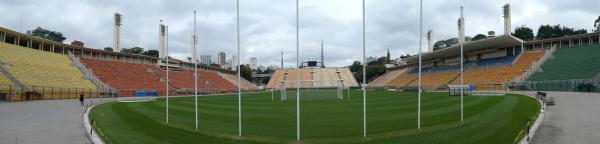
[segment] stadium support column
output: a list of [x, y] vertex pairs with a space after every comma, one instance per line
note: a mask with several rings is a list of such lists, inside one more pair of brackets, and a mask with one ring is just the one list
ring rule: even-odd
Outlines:
[[114, 16], [115, 20], [114, 31], [114, 50], [118, 52], [120, 51], [120, 28], [122, 20], [121, 18], [121, 14], [117, 13], [115, 13]]
[[520, 54], [523, 54], [525, 47], [524, 46], [524, 42], [521, 42], [521, 50]]
[[363, 51], [363, 63], [362, 61], [363, 69], [362, 67], [363, 73], [363, 82], [361, 85], [361, 87], [363, 91], [363, 138], [366, 138], [367, 128], [367, 124], [366, 126], [367, 121], [366, 116], [367, 115], [366, 110], [366, 64], [367, 66], [366, 59], [366, 55], [365, 32], [366, 31], [365, 28], [365, 0], [362, 0], [362, 31]]
[[242, 136], [242, 132], [241, 113], [241, 88], [240, 84], [241, 80], [240, 58], [241, 60], [240, 47], [240, 41], [239, 15], [239, 0], [236, 0], [236, 24], [237, 42], [237, 51], [238, 55], [237, 62], [237, 66], [238, 84], [238, 135], [241, 136]]

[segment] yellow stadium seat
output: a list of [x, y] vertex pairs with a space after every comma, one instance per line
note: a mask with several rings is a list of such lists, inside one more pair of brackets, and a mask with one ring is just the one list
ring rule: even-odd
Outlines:
[[71, 88], [81, 88], [91, 90], [96, 90], [96, 86], [89, 80], [84, 78], [83, 74], [72, 62], [66, 55], [59, 54], [36, 50], [0, 42], [0, 60], [10, 65], [6, 66], [3, 66], [6, 70], [19, 80], [23, 85], [28, 85], [48, 87]]

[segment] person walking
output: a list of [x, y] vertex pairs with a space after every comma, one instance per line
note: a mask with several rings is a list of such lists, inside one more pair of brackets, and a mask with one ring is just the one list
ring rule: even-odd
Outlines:
[[79, 96], [79, 99], [81, 106], [84, 106], [84, 95], [82, 91]]

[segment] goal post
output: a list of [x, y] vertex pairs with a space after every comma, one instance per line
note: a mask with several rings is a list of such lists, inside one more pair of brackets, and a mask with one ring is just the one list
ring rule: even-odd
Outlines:
[[325, 81], [317, 80], [288, 81], [281, 81], [280, 87], [278, 88], [280, 93], [279, 100], [284, 101], [288, 100], [288, 95], [290, 99], [294, 99], [298, 88], [298, 83], [300, 87], [300, 99], [309, 101], [314, 100], [342, 100], [345, 98], [344, 95], [349, 87], [344, 86], [343, 80], [339, 79], [337, 80], [329, 80]]

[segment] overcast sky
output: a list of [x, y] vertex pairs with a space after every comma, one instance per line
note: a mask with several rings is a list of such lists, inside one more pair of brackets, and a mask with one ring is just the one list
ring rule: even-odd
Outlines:
[[[215, 58], [218, 51], [225, 51], [229, 58], [236, 53], [235, 0], [76, 0], [2, 0], [0, 7], [0, 26], [22, 32], [40, 26], [48, 29], [62, 32], [67, 38], [66, 43], [76, 40], [84, 41], [86, 47], [97, 48], [112, 46], [113, 28], [113, 12], [120, 12], [123, 16], [123, 24], [121, 29], [122, 47], [128, 48], [138, 46], [147, 49], [157, 49], [159, 19], [163, 19], [169, 27], [170, 35], [170, 55], [182, 59], [189, 56], [191, 36], [193, 29], [193, 11], [198, 10], [197, 25], [200, 54], [211, 54]], [[510, 1], [512, 8], [512, 27], [523, 25], [531, 27], [536, 31], [540, 24], [560, 24], [575, 28], [591, 30], [595, 19], [600, 15], [600, 1], [596, 0], [474, 0], [424, 0], [424, 33], [429, 29], [434, 30], [434, 40], [446, 39], [457, 35], [456, 21], [459, 16], [459, 7], [464, 5], [466, 35], [471, 36], [493, 30], [498, 35], [503, 34], [501, 6]], [[303, 60], [320, 58], [320, 40], [324, 39], [325, 55], [325, 65], [330, 66], [346, 66], [362, 57], [362, 0], [300, 0], [300, 56]], [[280, 65], [280, 51], [284, 51], [285, 67], [295, 66], [296, 49], [295, 0], [240, 0], [241, 56], [242, 63], [247, 63], [250, 57], [257, 57], [260, 65]], [[384, 56], [388, 48], [393, 56], [418, 53], [419, 23], [419, 0], [366, 0], [366, 38], [367, 56]], [[424, 41], [423, 49], [427, 49]]]

